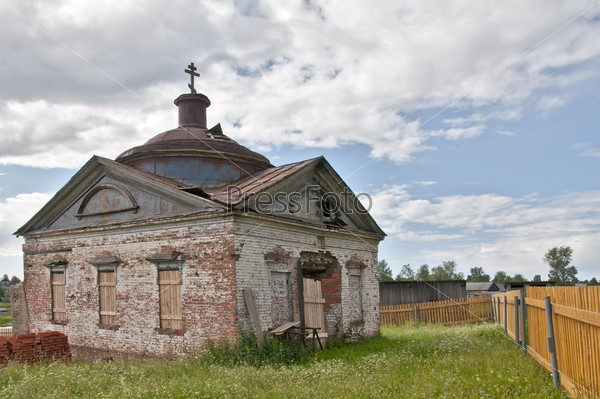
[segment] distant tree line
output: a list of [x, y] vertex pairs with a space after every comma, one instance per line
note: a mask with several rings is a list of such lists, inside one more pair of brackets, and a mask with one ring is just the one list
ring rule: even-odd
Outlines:
[[[441, 265], [431, 268], [426, 264], [422, 265], [415, 271], [410, 264], [403, 265], [400, 272], [394, 278], [393, 273], [387, 262], [384, 259], [378, 262], [377, 277], [378, 281], [408, 281], [421, 280], [425, 281], [454, 280], [465, 280], [463, 272], [457, 272], [457, 266], [455, 261], [442, 261]], [[576, 276], [578, 271], [575, 266], [570, 265], [573, 250], [568, 246], [563, 247], [553, 247], [546, 252], [543, 259], [549, 266], [548, 281], [554, 282], [558, 285], [573, 285], [580, 282], [592, 286], [600, 285], [596, 277], [589, 280], [579, 281]], [[507, 283], [523, 283], [529, 281], [520, 272], [511, 276], [503, 271], [498, 271], [492, 280], [489, 274], [486, 274], [482, 267], [473, 267], [465, 279], [469, 282], [494, 282], [503, 285]], [[536, 274], [531, 281], [536, 282], [542, 282], [542, 275]]]
[[409, 264], [403, 265], [399, 274], [394, 278], [391, 269], [385, 260], [380, 260], [378, 266], [377, 277], [379, 281], [409, 281], [420, 280], [429, 281], [452, 280], [464, 280], [465, 278], [463, 272], [458, 272], [456, 262], [452, 260], [448, 261], [442, 261], [442, 264], [434, 267], [430, 269], [428, 264], [421, 265], [415, 272]]

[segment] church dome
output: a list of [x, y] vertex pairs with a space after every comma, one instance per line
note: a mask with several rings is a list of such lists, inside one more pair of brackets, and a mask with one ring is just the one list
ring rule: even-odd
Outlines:
[[[179, 127], [159, 134], [140, 146], [134, 147], [124, 152], [115, 159], [118, 162], [190, 185], [202, 187], [219, 187], [238, 179], [273, 166], [267, 158], [241, 145], [223, 133], [219, 124], [208, 130], [206, 124], [206, 108], [211, 104], [207, 96], [195, 92], [192, 79], [192, 93], [181, 95], [174, 101], [179, 113]], [[191, 72], [196, 70], [191, 63]]]

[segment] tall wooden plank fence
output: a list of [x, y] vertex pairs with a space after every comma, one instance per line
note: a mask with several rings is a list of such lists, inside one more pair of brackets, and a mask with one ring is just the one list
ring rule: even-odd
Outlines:
[[[526, 287], [525, 301], [514, 298], [521, 295], [520, 291], [515, 291], [493, 295], [492, 300], [495, 320], [506, 327], [507, 333], [527, 350], [532, 357], [552, 373], [556, 385], [560, 384], [573, 395], [591, 398], [600, 398], [600, 287]], [[525, 317], [515, 316], [515, 312], [525, 313], [527, 318], [525, 323]], [[526, 334], [522, 333], [526, 327]]]
[[381, 322], [382, 325], [401, 325], [410, 321], [415, 321], [424, 323], [458, 324], [479, 321], [489, 320], [491, 316], [491, 310], [489, 296], [476, 297], [446, 300], [413, 304], [393, 305], [385, 306], [380, 306]]
[[[515, 306], [515, 297], [520, 297], [521, 291], [519, 290], [514, 290], [512, 291], [504, 292], [500, 294], [496, 294], [492, 296], [492, 306], [494, 310], [494, 318], [505, 330], [511, 338], [515, 339], [515, 313], [519, 311]], [[517, 305], [518, 307], [518, 300]]]

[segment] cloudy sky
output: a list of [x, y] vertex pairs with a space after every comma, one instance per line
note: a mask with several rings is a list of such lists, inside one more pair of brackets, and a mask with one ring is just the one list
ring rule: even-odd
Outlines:
[[497, 270], [547, 278], [548, 267], [541, 261], [546, 250], [554, 246], [571, 245], [581, 280], [600, 275], [600, 1], [391, 1], [387, 0], [191, 1], [104, 1], [100, 2], [9, 0], [0, 2], [0, 272], [22, 276], [21, 239], [11, 236], [94, 154], [110, 158], [178, 124], [173, 98], [187, 91], [188, 76], [182, 70], [193, 60], [201, 73], [197, 87], [213, 101], [208, 111], [209, 126], [220, 122], [226, 134], [268, 157], [276, 166], [323, 154], [355, 192], [370, 194], [373, 200], [372, 214], [388, 235], [380, 247], [380, 259], [386, 259], [396, 274], [403, 264], [436, 266], [445, 260], [454, 260], [465, 274], [476, 265], [493, 275]]

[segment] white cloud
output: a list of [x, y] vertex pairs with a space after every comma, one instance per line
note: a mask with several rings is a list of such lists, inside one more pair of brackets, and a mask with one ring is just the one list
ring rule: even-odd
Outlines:
[[479, 124], [483, 124], [488, 121], [492, 120], [509, 121], [517, 120], [521, 117], [522, 111], [520, 108], [510, 108], [497, 111], [490, 111], [488, 112], [478, 111], [467, 117], [449, 118], [443, 119], [443, 122], [453, 127], [461, 126], [474, 123]]
[[586, 156], [600, 158], [600, 148], [591, 148], [587, 150], [581, 155]]
[[[598, 10], [594, 8], [565, 25], [591, 3], [581, 0], [548, 5], [543, 1], [496, 3], [393, 1], [295, 2], [256, 1], [246, 2], [156, 2], [150, 7], [140, 2], [101, 2], [88, 7], [72, 0], [47, 3], [24, 0], [14, 5], [0, 4], [0, 37], [5, 38], [7, 56], [0, 70], [1, 93], [6, 102], [0, 108], [1, 162], [52, 167], [64, 162], [71, 166], [81, 165], [92, 152], [111, 157], [176, 124], [172, 99], [185, 90], [184, 66], [193, 59], [200, 68], [199, 90], [209, 96], [214, 104], [209, 110], [209, 121], [222, 123], [226, 133], [259, 149], [283, 145], [330, 148], [355, 143], [371, 146], [371, 157], [386, 157], [395, 162], [411, 162], [419, 152], [435, 149], [434, 136], [454, 140], [472, 139], [486, 132], [490, 119], [513, 120], [520, 116], [523, 106], [548, 88], [565, 87], [597, 74], [600, 52]], [[447, 107], [475, 115], [468, 121], [448, 120], [449, 130], [434, 130], [432, 121], [444, 119], [444, 111], [431, 121], [408, 116], [416, 110], [431, 110], [433, 114]], [[544, 113], [563, 104], [563, 98], [545, 96], [538, 103]]]
[[417, 181], [412, 183], [423, 186], [431, 186], [437, 184], [437, 182], [433, 181]]
[[476, 126], [472, 126], [468, 128], [452, 128], [445, 131], [443, 135], [450, 140], [455, 140], [475, 137], [480, 135], [484, 131], [485, 125], [478, 125]]
[[0, 256], [6, 257], [9, 256], [17, 256], [22, 254], [21, 245], [23, 240], [12, 235], [16, 230], [24, 224], [51, 198], [53, 194], [41, 193], [33, 193], [29, 194], [19, 194], [14, 197], [7, 198], [0, 200]]
[[564, 97], [556, 96], [545, 96], [547, 95], [541, 97], [538, 101], [538, 107], [542, 112], [547, 113], [551, 111], [564, 105], [568, 101]]
[[0, 152], [0, 164], [15, 164], [53, 168], [77, 168], [95, 154], [114, 158], [121, 152], [135, 145], [140, 145], [149, 138], [145, 136], [148, 130], [152, 131], [162, 125], [165, 131], [169, 124], [164, 122], [169, 119], [161, 110], [151, 109], [144, 115], [136, 115], [137, 108], [126, 107], [116, 108], [109, 106], [78, 104], [52, 104], [43, 100], [22, 103], [13, 101], [0, 103], [0, 131], [10, 133], [2, 136], [2, 148]]
[[399, 246], [415, 243], [428, 244], [422, 247], [421, 256], [430, 259], [431, 264], [442, 259], [456, 259], [459, 265], [478, 265], [491, 270], [504, 270], [512, 274], [527, 272], [533, 276], [533, 271], [540, 267], [542, 258], [547, 249], [559, 245], [571, 245], [574, 249], [574, 264], [580, 267], [580, 275], [596, 274], [597, 261], [592, 255], [600, 244], [600, 191], [577, 192], [542, 198], [536, 195], [531, 195], [521, 198], [515, 198], [494, 194], [472, 195], [455, 195], [439, 197], [432, 200], [415, 198], [409, 193], [406, 186], [386, 186], [373, 195], [373, 215], [393, 241]]
[[600, 148], [595, 148], [592, 144], [588, 143], [578, 143], [573, 146], [573, 150], [579, 151], [581, 156], [589, 157], [593, 157], [600, 158]]
[[515, 134], [514, 132], [505, 130], [497, 130], [496, 133], [500, 135], [509, 136], [514, 136]]

